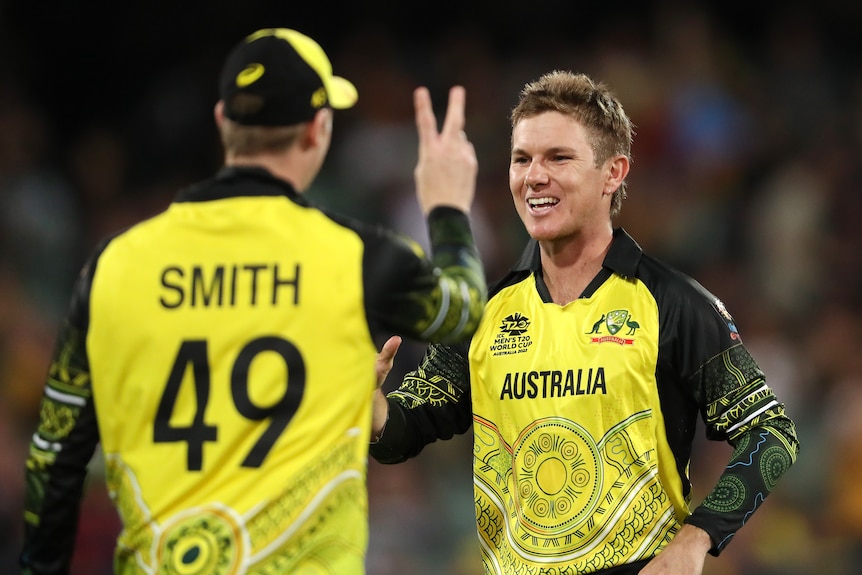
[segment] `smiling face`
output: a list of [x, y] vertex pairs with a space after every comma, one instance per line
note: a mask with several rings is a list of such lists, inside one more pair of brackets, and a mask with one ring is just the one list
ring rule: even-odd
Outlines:
[[628, 160], [623, 157], [614, 157], [597, 167], [588, 134], [584, 127], [572, 117], [555, 111], [548, 111], [521, 119], [513, 128], [509, 183], [516, 209], [529, 235], [540, 242], [558, 244], [611, 231], [610, 207], [613, 191], [617, 189], [628, 170]]

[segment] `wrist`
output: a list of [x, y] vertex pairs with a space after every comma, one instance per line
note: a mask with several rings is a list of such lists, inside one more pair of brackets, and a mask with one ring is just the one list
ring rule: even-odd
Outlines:
[[675, 539], [681, 539], [681, 542], [685, 542], [699, 549], [706, 555], [713, 546], [712, 540], [708, 532], [701, 528], [692, 524], [688, 523], [683, 525], [674, 538]]
[[369, 442], [371, 444], [376, 444], [381, 438], [384, 432], [389, 419], [389, 415], [388, 410], [385, 419], [382, 426], [380, 427], [379, 431], [375, 432], [373, 428], [372, 431], [371, 438]]
[[386, 397], [379, 387], [374, 394], [372, 410], [372, 419], [370, 443], [373, 444], [378, 442], [382, 436], [389, 420], [389, 405]]

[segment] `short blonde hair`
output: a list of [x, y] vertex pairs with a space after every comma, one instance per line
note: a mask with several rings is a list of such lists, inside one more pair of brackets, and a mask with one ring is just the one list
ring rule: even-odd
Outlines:
[[[596, 82], [586, 74], [556, 70], [543, 75], [535, 81], [526, 84], [520, 93], [519, 100], [510, 115], [512, 129], [525, 118], [549, 111], [555, 111], [572, 117], [585, 127], [592, 141], [595, 165], [599, 166], [613, 156], [624, 155], [631, 162], [631, 148], [634, 132], [633, 125], [619, 101], [606, 85]], [[618, 216], [627, 193], [626, 183], [624, 180], [611, 198], [611, 217]]]
[[292, 146], [299, 138], [305, 128], [305, 124], [273, 127], [265, 126], [248, 126], [239, 124], [225, 117], [220, 128], [220, 137], [225, 152], [229, 154], [244, 156], [273, 152], [281, 152]]

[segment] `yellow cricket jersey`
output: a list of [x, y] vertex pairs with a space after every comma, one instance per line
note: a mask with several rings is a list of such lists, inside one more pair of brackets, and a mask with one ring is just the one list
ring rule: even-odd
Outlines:
[[125, 525], [119, 542], [121, 570], [129, 572], [260, 573], [277, 560], [288, 564], [300, 557], [322, 564], [323, 572], [359, 572], [365, 543], [364, 459], [370, 421], [370, 397], [376, 351], [365, 320], [361, 274], [362, 242], [355, 232], [332, 223], [322, 214], [278, 196], [264, 198], [228, 198], [205, 203], [182, 202], [113, 240], [101, 254], [93, 279], [87, 349], [101, 440], [107, 463], [108, 483]]
[[314, 208], [285, 183], [257, 169], [231, 169], [180, 194], [165, 211], [109, 239], [96, 251], [81, 277], [47, 382], [40, 424], [28, 461], [27, 531], [22, 563], [35, 572], [64, 572], [70, 559], [86, 465], [98, 441], [104, 451], [108, 489], [124, 525], [115, 552], [115, 572], [119, 575], [363, 574], [368, 536], [366, 470], [376, 358], [375, 329], [397, 329], [405, 335], [433, 341], [467, 337], [475, 330], [485, 299], [484, 279], [465, 215], [452, 210], [434, 215], [432, 245], [447, 245], [434, 266], [412, 242], [378, 228], [362, 226]]
[[[721, 302], [692, 279], [646, 255], [622, 229], [616, 230], [602, 270], [578, 299], [562, 306], [553, 302], [542, 278], [538, 243], [530, 242], [522, 258], [492, 290], [480, 326], [469, 344], [430, 346], [417, 369], [407, 373], [400, 387], [388, 395], [390, 415], [384, 434], [369, 452], [381, 463], [397, 463], [419, 454], [426, 444], [474, 429], [473, 471], [476, 521], [485, 573], [499, 575], [635, 574], [672, 539], [684, 521], [708, 532], [718, 555], [795, 460], [798, 445], [795, 429], [741, 340], [734, 321]], [[728, 441], [737, 449], [714, 489], [694, 511], [689, 509], [691, 491], [688, 470], [697, 418], [702, 417], [709, 438]]]
[[505, 288], [491, 300], [470, 348], [470, 364], [475, 443], [474, 485], [482, 548], [488, 563], [498, 565], [534, 567], [564, 563], [579, 574], [651, 556], [667, 542], [687, 513], [681, 481], [663, 431], [664, 423], [654, 380], [659, 334], [657, 304], [641, 282], [612, 275], [590, 298], [577, 299], [565, 306], [543, 303], [532, 278]]

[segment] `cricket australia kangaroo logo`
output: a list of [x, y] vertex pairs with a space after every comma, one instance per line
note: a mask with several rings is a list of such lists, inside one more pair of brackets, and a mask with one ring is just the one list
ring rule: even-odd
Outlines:
[[503, 318], [498, 329], [499, 331], [496, 336], [490, 347], [491, 354], [495, 356], [517, 354], [526, 352], [532, 343], [530, 336], [526, 333], [531, 323], [529, 319], [518, 312], [515, 312]]
[[634, 345], [634, 337], [627, 337], [625, 336], [634, 336], [641, 325], [632, 318], [629, 310], [612, 310], [602, 314], [600, 318], [592, 324], [592, 329], [585, 333], [592, 336], [590, 342], [599, 344], [601, 343], [612, 342], [621, 345]]

